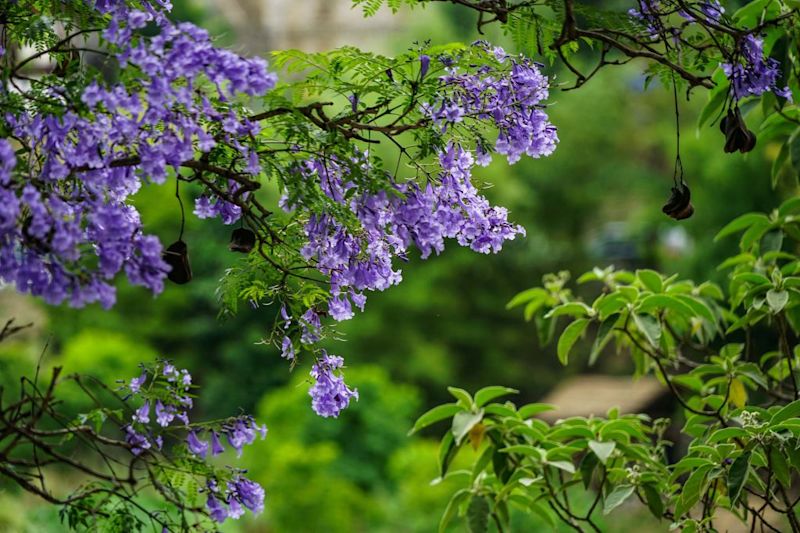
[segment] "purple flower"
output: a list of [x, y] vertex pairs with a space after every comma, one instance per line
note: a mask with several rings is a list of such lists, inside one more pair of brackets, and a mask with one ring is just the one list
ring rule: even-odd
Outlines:
[[224, 505], [216, 498], [211, 494], [209, 494], [206, 505], [210, 516], [216, 521], [220, 523], [224, 522], [228, 517], [228, 512]]
[[135, 411], [133, 416], [133, 420], [142, 424], [148, 424], [150, 420], [149, 416], [150, 408], [149, 401], [145, 401], [143, 405]]
[[199, 439], [195, 431], [191, 430], [187, 436], [187, 445], [189, 450], [192, 454], [197, 455], [204, 459], [207, 454], [209, 446], [208, 442]]
[[218, 435], [216, 431], [211, 431], [211, 451], [213, 456], [219, 455], [224, 452], [224, 448], [221, 443], [219, 439]]
[[337, 417], [342, 410], [348, 406], [351, 398], [358, 398], [358, 392], [347, 387], [340, 372], [334, 373], [343, 366], [344, 362], [342, 358], [337, 356], [329, 356], [323, 349], [322, 356], [312, 368], [310, 375], [316, 381], [309, 391], [312, 401], [312, 409], [319, 415], [325, 417]]
[[129, 387], [131, 393], [136, 394], [138, 393], [145, 382], [147, 377], [147, 374], [144, 370], [141, 375], [137, 378], [133, 378], [130, 380]]
[[151, 448], [151, 444], [148, 439], [144, 435], [137, 432], [129, 425], [128, 425], [123, 428], [126, 434], [125, 439], [127, 443], [131, 448], [131, 453], [138, 456], [145, 451]]
[[420, 78], [424, 78], [427, 73], [429, 69], [430, 63], [430, 56], [422, 54], [424, 55], [420, 55]]
[[281, 357], [282, 357], [288, 360], [293, 360], [295, 357], [295, 353], [293, 345], [291, 340], [287, 335], [283, 339], [281, 349]]
[[263, 511], [265, 495], [264, 489], [259, 484], [241, 476], [239, 476], [228, 484], [229, 489], [235, 500], [239, 501], [252, 512], [257, 514]]
[[172, 406], [166, 406], [159, 400], [157, 400], [155, 408], [156, 420], [159, 425], [163, 427], [167, 427], [172, 421], [175, 417], [175, 408]]
[[758, 96], [769, 90], [784, 98], [791, 99], [791, 94], [788, 87], [782, 88], [776, 87], [780, 76], [778, 61], [771, 58], [765, 58], [763, 50], [763, 40], [749, 33], [739, 43], [741, 62], [722, 64], [723, 71], [731, 82], [731, 90], [733, 97], [737, 100], [750, 95]]

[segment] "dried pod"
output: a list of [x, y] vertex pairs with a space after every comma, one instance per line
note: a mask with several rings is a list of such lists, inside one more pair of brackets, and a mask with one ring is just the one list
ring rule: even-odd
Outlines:
[[725, 153], [732, 153], [736, 151], [743, 153], [751, 151], [756, 145], [756, 135], [748, 129], [741, 115], [739, 108], [728, 109], [727, 115], [720, 122], [720, 128], [726, 138], [724, 149]]
[[256, 239], [254, 232], [246, 228], [237, 228], [232, 233], [229, 248], [230, 251], [245, 253], [249, 253], [255, 245]]
[[192, 280], [192, 274], [188, 256], [188, 249], [186, 243], [181, 240], [178, 240], [167, 247], [162, 256], [164, 260], [171, 268], [167, 276], [169, 280], [177, 284], [185, 284]]
[[691, 194], [687, 185], [683, 182], [676, 187], [672, 187], [672, 192], [670, 197], [662, 209], [663, 212], [675, 220], [682, 220], [691, 217], [694, 212], [694, 209], [691, 203]]

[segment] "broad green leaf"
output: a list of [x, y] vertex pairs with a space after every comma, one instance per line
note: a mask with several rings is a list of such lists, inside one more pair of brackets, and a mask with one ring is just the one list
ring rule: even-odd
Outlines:
[[603, 510], [603, 514], [607, 515], [608, 514], [620, 505], [632, 495], [635, 489], [634, 485], [618, 485], [613, 489], [611, 493], [606, 496]]
[[729, 84], [720, 84], [709, 91], [708, 100], [701, 111], [697, 124], [698, 135], [704, 125], [717, 115], [721, 110], [729, 91]]
[[439, 466], [439, 473], [440, 477], [444, 477], [447, 473], [449, 466], [458, 450], [458, 446], [456, 446], [452, 431], [448, 431], [443, 437], [440, 444], [438, 456]]
[[769, 223], [768, 217], [762, 213], [747, 213], [736, 218], [730, 222], [720, 230], [714, 238], [715, 242], [716, 241], [726, 236], [743, 230], [751, 226], [756, 223]]
[[773, 314], [777, 314], [782, 311], [788, 302], [789, 298], [789, 293], [784, 290], [780, 290], [770, 289], [766, 295], [767, 302]]
[[694, 316], [693, 309], [684, 302], [673, 296], [662, 294], [654, 294], [644, 298], [638, 307], [637, 311], [641, 313], [649, 313], [661, 309], [665, 309], [672, 310], [685, 317]]
[[547, 464], [554, 467], [565, 471], [573, 475], [576, 471], [574, 466], [571, 462], [565, 461], [547, 461]]
[[584, 332], [590, 321], [589, 319], [578, 319], [570, 324], [564, 331], [559, 339], [557, 347], [557, 352], [559, 360], [563, 365], [567, 364], [570, 351], [578, 339]]
[[586, 453], [583, 457], [579, 465], [579, 469], [584, 486], [587, 490], [591, 484], [593, 473], [599, 461], [597, 455], [594, 453]]
[[636, 270], [636, 276], [645, 288], [655, 293], [660, 293], [663, 289], [663, 280], [660, 274], [655, 271], [647, 269]]
[[800, 196], [794, 196], [782, 203], [778, 209], [779, 216], [784, 217], [791, 214], [797, 214], [800, 210]]
[[734, 460], [729, 469], [727, 486], [728, 488], [728, 494], [732, 507], [736, 503], [746, 482], [747, 476], [749, 469], [750, 459], [751, 453], [747, 450]]
[[518, 412], [519, 416], [523, 419], [527, 419], [532, 417], [540, 413], [556, 409], [556, 406], [551, 404], [539, 403], [530, 403], [532, 404], [527, 404], [519, 408]]
[[453, 416], [457, 413], [463, 411], [463, 406], [453, 403], [436, 406], [419, 417], [415, 423], [413, 428], [409, 431], [409, 435], [414, 433], [437, 422]]
[[589, 365], [593, 366], [602, 351], [611, 339], [613, 335], [614, 326], [618, 320], [620, 315], [617, 314], [613, 314], [604, 319], [601, 323], [590, 354], [589, 361]]
[[800, 172], [800, 134], [800, 130], [798, 128], [792, 136], [789, 141], [790, 147], [790, 155], [793, 168], [796, 172]]
[[773, 445], [770, 449], [769, 458], [769, 464], [777, 480], [786, 488], [790, 488], [791, 484], [791, 476], [789, 464], [784, 453], [779, 449], [777, 445]]
[[452, 425], [452, 433], [454, 437], [456, 445], [459, 445], [465, 436], [469, 433], [472, 428], [482, 420], [483, 416], [483, 411], [482, 409], [477, 412], [461, 411], [455, 414]]
[[521, 292], [514, 296], [506, 305], [506, 309], [510, 309], [533, 300], [538, 300], [547, 297], [547, 293], [542, 287], [535, 287]]
[[473, 400], [470, 394], [466, 390], [452, 386], [447, 388], [448, 392], [457, 399], [459, 404], [468, 409], [473, 407]]
[[710, 444], [713, 443], [732, 441], [734, 439], [748, 436], [748, 432], [744, 429], [740, 427], [726, 427], [715, 431], [710, 435], [706, 442]]
[[633, 316], [634, 322], [639, 330], [653, 347], [658, 347], [659, 345], [662, 333], [661, 327], [659, 322], [656, 318], [649, 315], [642, 315], [634, 312]]
[[474, 495], [470, 501], [467, 510], [467, 520], [470, 533], [487, 533], [488, 529], [490, 508], [486, 497], [482, 495]]
[[681, 494], [675, 509], [676, 518], [683, 516], [687, 512], [699, 501], [707, 478], [708, 473], [711, 469], [713, 465], [706, 465], [698, 468], [692, 471], [682, 488]]
[[545, 316], [545, 318], [554, 318], [560, 316], [567, 315], [576, 318], [586, 317], [591, 315], [593, 311], [592, 308], [581, 302], [572, 302], [563, 304], [553, 308]]
[[463, 503], [469, 496], [471, 492], [467, 489], [462, 489], [454, 493], [447, 505], [439, 524], [439, 533], [444, 533], [453, 517], [455, 516], [461, 503]]
[[775, 425], [787, 420], [791, 418], [796, 418], [800, 413], [800, 400], [795, 400], [782, 408], [773, 415], [770, 421], [770, 425]]
[[644, 492], [645, 500], [649, 509], [654, 516], [659, 519], [663, 518], [664, 508], [664, 504], [661, 496], [653, 484], [648, 483], [641, 486]]
[[607, 464], [606, 463], [609, 457], [616, 447], [616, 443], [612, 441], [610, 442], [602, 442], [591, 440], [587, 443], [589, 447], [603, 464]]
[[481, 389], [475, 394], [474, 399], [476, 407], [481, 407], [490, 401], [501, 396], [518, 393], [518, 390], [501, 386], [489, 386]]

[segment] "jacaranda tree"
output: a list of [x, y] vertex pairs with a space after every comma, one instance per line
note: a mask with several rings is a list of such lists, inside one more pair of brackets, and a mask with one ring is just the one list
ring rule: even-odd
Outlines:
[[[450, 0], [478, 13], [477, 28], [500, 23], [523, 53], [512, 53], [482, 40], [438, 46], [423, 43], [393, 59], [347, 47], [326, 53], [276, 52], [269, 63], [218, 48], [204, 29], [170, 20], [170, 3], [159, 0], [20, 0], [0, 5], [0, 279], [51, 304], [114, 306], [117, 277], [159, 294], [166, 279], [179, 285], [192, 281], [191, 242], [183, 241], [184, 203], [193, 202], [193, 214], [232, 225], [230, 251], [241, 253], [219, 284], [222, 312], [233, 315], [240, 303], [281, 309], [267, 341], [278, 347], [290, 368], [305, 366], [310, 377], [311, 408], [320, 416], [335, 417], [359, 394], [343, 381], [344, 358], [319, 349], [319, 342], [365, 306], [368, 293], [400, 283], [400, 266], [412, 253], [427, 259], [451, 241], [480, 253], [494, 253], [525, 231], [482, 195], [478, 169], [500, 156], [513, 163], [552, 154], [559, 138], [545, 111], [552, 84], [534, 57], [561, 64], [574, 78], [563, 89], [579, 88], [601, 69], [637, 59], [674, 94], [677, 116], [680, 93], [708, 95], [700, 126], [720, 123], [720, 150], [747, 152], [768, 138], [782, 141], [772, 179], [800, 169], [799, 113], [791, 98], [798, 92], [796, 2], [757, 0], [732, 13], [717, 2], [647, 1], [611, 11], [574, 1]], [[734, 270], [727, 302], [717, 285], [679, 280], [650, 271], [598, 270], [582, 279], [600, 281], [606, 287], [592, 305], [573, 299], [562, 274], [515, 298], [546, 338], [553, 337], [559, 316], [572, 318], [557, 342], [563, 362], [580, 336], [597, 323], [594, 360], [612, 340], [635, 360], [638, 373], [656, 372], [690, 416], [685, 432], [694, 439], [684, 460], [667, 463], [661, 422], [612, 413], [605, 419], [568, 419], [551, 426], [532, 417], [545, 407], [489, 403], [508, 389], [492, 386], [474, 395], [452, 388], [458, 401], [425, 414], [415, 429], [452, 416], [441, 453], [442, 475], [461, 475], [465, 481], [444, 516], [466, 512], [472, 530], [507, 527], [510, 503], [580, 529], [590, 527], [600, 502], [607, 513], [635, 494], [656, 514], [687, 530], [712, 529], [717, 508], [728, 508], [754, 525], [779, 530], [762, 512], [768, 505], [798, 531], [792, 480], [800, 424], [795, 350], [798, 260], [788, 238], [800, 238], [795, 220], [800, 204], [791, 199], [770, 215], [748, 214], [732, 222], [722, 234], [743, 231], [742, 254], [727, 262]], [[60, 507], [69, 527], [94, 530], [213, 529], [214, 523], [263, 510], [265, 492], [234, 465], [222, 468], [205, 460], [228, 446], [240, 451], [267, 430], [247, 414], [205, 423], [189, 419], [194, 391], [189, 373], [164, 360], [144, 363], [141, 374], [115, 387], [79, 375], [24, 378], [19, 396], [0, 404], [0, 474]], [[166, 244], [149, 234], [132, 200], [138, 190], [159, 185], [176, 198], [176, 241]], [[674, 182], [663, 212], [679, 221], [694, 211], [680, 159], [678, 130]], [[77, 470], [88, 480], [67, 496], [52, 493], [41, 467], [52, 463]], [[72, 417], [60, 409], [57, 393], [68, 382], [76, 384], [96, 408]], [[446, 472], [453, 455], [467, 440], [483, 452], [472, 472]], [[753, 353], [749, 331], [761, 327], [775, 334], [775, 352]], [[568, 500], [581, 480], [597, 494], [590, 508], [577, 510]], [[760, 103], [766, 117], [756, 134], [744, 122], [748, 111]], [[80, 463], [68, 451], [82, 445], [95, 458]], [[368, 16], [380, 7], [382, 0], [357, 0]], [[390, 8], [418, 7], [426, 1], [389, 0]], [[283, 84], [270, 68], [287, 73]], [[9, 321], [2, 336], [16, 330]]]

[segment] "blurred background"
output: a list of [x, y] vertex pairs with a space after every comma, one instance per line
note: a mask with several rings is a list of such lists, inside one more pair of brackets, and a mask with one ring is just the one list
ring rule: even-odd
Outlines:
[[[436, 476], [437, 439], [447, 428], [440, 424], [422, 436], [406, 437], [415, 417], [446, 399], [448, 384], [471, 390], [498, 383], [519, 389], [519, 403], [556, 397], [604, 413], [604, 403], [624, 403], [631, 409], [647, 409], [658, 400], [659, 391], [610, 378], [599, 381], [586, 375], [626, 376], [631, 370], [627, 357], [607, 353], [592, 369], [581, 356], [561, 368], [552, 347], [539, 346], [535, 326], [504, 306], [515, 293], [539, 283], [546, 272], [569, 270], [576, 276], [596, 265], [623, 268], [647, 267], [699, 278], [721, 279], [716, 269], [721, 259], [735, 252], [733, 240], [713, 244], [712, 237], [730, 218], [751, 210], [769, 210], [791, 191], [770, 188], [769, 167], [776, 148], [766, 144], [746, 156], [723, 154], [723, 138], [716, 126], [697, 131], [696, 120], [706, 96], [700, 93], [690, 102], [682, 101], [682, 155], [697, 214], [678, 224], [659, 212], [669, 194], [675, 150], [671, 93], [654, 83], [647, 91], [638, 65], [606, 70], [578, 91], [552, 91], [549, 114], [559, 130], [560, 144], [553, 157], [508, 166], [503, 160], [475, 173], [478, 180], [492, 185], [486, 196], [511, 210], [511, 219], [527, 228], [527, 238], [514, 240], [497, 256], [475, 254], [452, 243], [443, 255], [405, 265], [402, 285], [370, 296], [366, 312], [341, 326], [342, 338], [327, 347], [347, 360], [347, 382], [359, 390], [361, 398], [337, 419], [318, 419], [310, 409], [306, 365], [292, 374], [273, 348], [258, 343], [273, 322], [276, 309], [242, 307], [239, 316], [220, 322], [215, 294], [217, 280], [237, 258], [226, 252], [230, 229], [215, 221], [188, 220], [186, 240], [191, 244], [195, 280], [186, 286], [169, 285], [159, 298], [120, 282], [118, 305], [109, 313], [95, 306], [81, 310], [47, 306], [6, 289], [0, 290], [0, 317], [36, 326], [0, 345], [0, 381], [11, 388], [21, 374], [32, 371], [42, 351], [47, 366], [62, 365], [67, 372], [87, 372], [110, 383], [135, 376], [137, 362], [163, 356], [190, 370], [201, 389], [197, 417], [213, 418], [248, 410], [270, 426], [269, 438], [246, 450], [243, 461], [268, 492], [264, 514], [225, 526], [226, 531], [269, 532], [435, 531], [453, 487], [429, 484]], [[474, 14], [450, 5], [429, 5], [423, 10], [393, 14], [385, 9], [367, 20], [345, 0], [178, 0], [174, 15], [209, 28], [226, 45], [245, 54], [266, 54], [275, 49], [323, 50], [347, 44], [387, 54], [398, 53], [427, 38], [434, 44], [477, 39]], [[38, 532], [63, 531], [55, 508], [0, 484], [0, 531]], [[148, 231], [169, 242], [178, 234], [179, 210], [170, 191], [151, 186], [136, 197]], [[605, 522], [603, 531], [666, 530], [644, 518], [645, 512], [633, 507]], [[544, 525], [522, 516], [514, 518], [514, 531], [548, 531]], [[513, 44], [495, 28], [484, 37], [514, 52]], [[547, 65], [556, 82], [570, 84], [568, 75]], [[758, 123], [757, 109], [747, 119]]]

